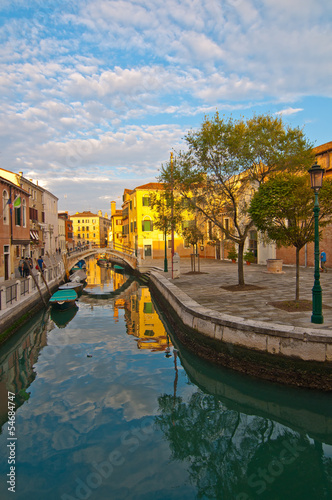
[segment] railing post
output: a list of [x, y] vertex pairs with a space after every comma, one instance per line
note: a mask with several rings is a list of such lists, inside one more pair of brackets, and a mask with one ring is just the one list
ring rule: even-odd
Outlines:
[[6, 287], [4, 286], [2, 286], [0, 290], [1, 298], [1, 310], [2, 310], [6, 309], [7, 305], [6, 300]]
[[21, 298], [21, 282], [20, 280], [16, 280], [16, 302], [20, 302]]
[[28, 282], [28, 295], [31, 294], [32, 290], [32, 277], [30, 274], [27, 278]]

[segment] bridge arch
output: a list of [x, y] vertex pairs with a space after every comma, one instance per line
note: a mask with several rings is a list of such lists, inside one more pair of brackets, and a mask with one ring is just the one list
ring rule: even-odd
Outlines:
[[65, 255], [64, 258], [66, 270], [69, 271], [79, 260], [84, 259], [90, 256], [100, 253], [108, 254], [115, 262], [119, 262], [120, 264], [124, 264], [128, 266], [134, 270], [138, 268], [138, 262], [136, 257], [134, 254], [126, 253], [108, 248], [90, 248], [78, 251], [77, 251], [69, 255]]

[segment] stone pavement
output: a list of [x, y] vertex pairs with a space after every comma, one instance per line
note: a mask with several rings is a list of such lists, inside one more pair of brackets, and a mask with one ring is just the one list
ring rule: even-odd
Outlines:
[[[237, 264], [207, 259], [201, 259], [201, 274], [186, 274], [191, 270], [190, 259], [183, 258], [180, 263], [181, 271], [181, 277], [171, 280], [171, 272], [163, 273], [163, 260], [159, 258], [143, 262], [147, 265], [160, 268], [160, 272], [198, 303], [211, 309], [242, 318], [315, 329], [327, 329], [332, 335], [332, 269], [327, 273], [321, 273], [321, 284], [323, 292], [323, 310], [324, 322], [321, 326], [311, 323], [311, 311], [301, 312], [287, 312], [268, 304], [271, 302], [289, 300], [295, 300], [295, 267], [283, 265], [283, 274], [271, 274], [266, 272], [266, 266], [253, 264], [244, 266], [245, 283], [256, 285], [263, 288], [259, 290], [229, 292], [221, 287], [237, 284]], [[312, 300], [312, 289], [314, 282], [314, 269], [300, 267], [300, 299]]]

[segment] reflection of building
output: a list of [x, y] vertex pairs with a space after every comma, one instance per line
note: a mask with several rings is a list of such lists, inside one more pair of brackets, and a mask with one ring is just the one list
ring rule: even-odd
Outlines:
[[38, 322], [32, 326], [22, 339], [21, 335], [15, 344], [10, 348], [3, 346], [0, 359], [0, 428], [8, 418], [8, 391], [15, 393], [15, 403], [17, 408], [22, 405], [29, 396], [26, 391], [35, 378], [36, 374], [32, 368], [37, 361], [40, 350], [47, 344], [47, 324], [46, 320], [47, 316], [42, 315]]
[[137, 292], [131, 295], [129, 307], [130, 313], [130, 327], [127, 332], [139, 338], [137, 344], [139, 349], [163, 350], [171, 344], [160, 318], [153, 305], [149, 289], [146, 287], [140, 287]]

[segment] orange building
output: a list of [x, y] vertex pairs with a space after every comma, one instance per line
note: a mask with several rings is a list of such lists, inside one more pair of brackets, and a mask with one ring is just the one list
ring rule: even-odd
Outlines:
[[13, 278], [18, 275], [18, 265], [21, 257], [30, 257], [30, 238], [29, 209], [29, 193], [23, 189], [0, 176], [0, 189], [2, 200], [0, 218], [0, 281], [2, 281]]

